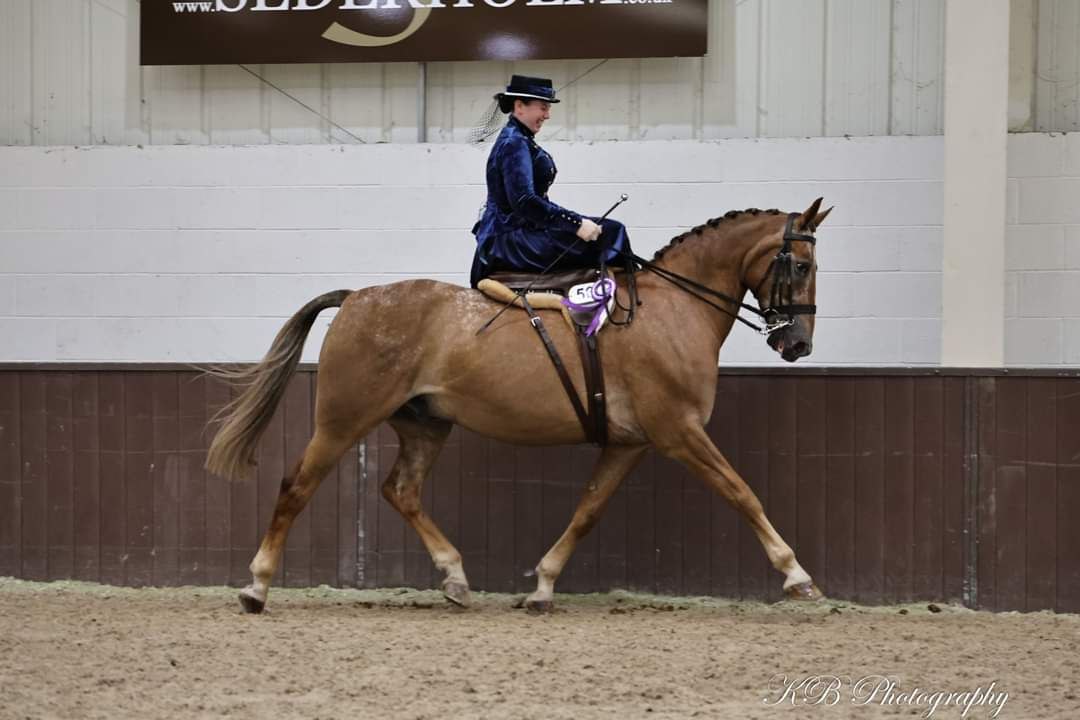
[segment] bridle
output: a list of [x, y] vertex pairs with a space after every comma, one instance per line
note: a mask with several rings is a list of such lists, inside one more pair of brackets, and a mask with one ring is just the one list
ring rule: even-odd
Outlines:
[[793, 229], [794, 220], [799, 217], [799, 213], [790, 213], [786, 222], [782, 246], [754, 291], [756, 297], [765, 280], [772, 276], [773, 280], [770, 290], [769, 305], [763, 311], [768, 322], [768, 315], [786, 319], [785, 327], [794, 323], [794, 316], [802, 314], [812, 315], [816, 314], [816, 304], [793, 304], [793, 281], [796, 262], [792, 253], [791, 242], [796, 241], [808, 242], [812, 245], [816, 245], [816, 238], [811, 234], [796, 233]]
[[[704, 302], [750, 327], [760, 334], [767, 337], [773, 333], [794, 324], [796, 315], [816, 315], [816, 304], [793, 304], [794, 292], [793, 284], [795, 264], [791, 242], [808, 242], [813, 245], [817, 242], [814, 235], [794, 232], [794, 223], [802, 214], [790, 213], [787, 218], [781, 248], [772, 260], [763, 277], [754, 290], [755, 297], [766, 280], [773, 278], [768, 306], [760, 309], [664, 268], [635, 254], [631, 254], [635, 262]], [[762, 319], [764, 326], [760, 326], [738, 315], [740, 309], [754, 313]], [[704, 295], [713, 296], [736, 307], [734, 312], [712, 301]]]

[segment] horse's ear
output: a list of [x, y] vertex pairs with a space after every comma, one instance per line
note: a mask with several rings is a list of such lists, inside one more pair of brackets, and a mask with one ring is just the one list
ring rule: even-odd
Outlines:
[[823, 222], [831, 212], [835, 206], [831, 206], [827, 209], [817, 214], [812, 223], [812, 229], [816, 230]]
[[800, 217], [798, 223], [798, 227], [803, 230], [812, 230], [817, 213], [824, 198], [818, 197], [812, 204]]

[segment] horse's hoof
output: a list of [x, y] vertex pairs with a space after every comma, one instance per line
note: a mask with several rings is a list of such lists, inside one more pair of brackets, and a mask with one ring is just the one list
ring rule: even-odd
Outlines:
[[807, 582], [794, 585], [788, 588], [784, 591], [787, 598], [791, 600], [804, 601], [815, 601], [823, 599], [824, 595], [813, 582]]
[[257, 614], [262, 613], [265, 607], [265, 601], [260, 599], [255, 596], [253, 589], [246, 588], [239, 593], [239, 599], [244, 612], [251, 614]]
[[524, 604], [526, 610], [531, 613], [544, 614], [552, 612], [554, 608], [554, 604], [552, 600], [539, 600], [527, 599]]
[[470, 590], [467, 584], [456, 582], [446, 582], [443, 587], [443, 593], [445, 598], [450, 602], [460, 607], [466, 608], [471, 605], [471, 597]]

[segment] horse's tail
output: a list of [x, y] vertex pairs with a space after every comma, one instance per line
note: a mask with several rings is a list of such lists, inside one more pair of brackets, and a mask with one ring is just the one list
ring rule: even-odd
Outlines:
[[323, 309], [341, 306], [351, 290], [337, 290], [314, 298], [293, 315], [280, 330], [263, 360], [259, 363], [243, 369], [211, 368], [208, 373], [244, 387], [241, 394], [221, 409], [210, 422], [220, 422], [221, 426], [210, 445], [205, 466], [211, 472], [229, 480], [243, 478], [255, 464], [254, 453], [256, 444], [270, 421], [300, 360], [305, 340], [316, 317]]

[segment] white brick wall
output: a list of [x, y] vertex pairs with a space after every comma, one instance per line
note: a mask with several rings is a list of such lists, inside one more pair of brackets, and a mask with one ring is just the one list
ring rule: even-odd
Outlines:
[[[487, 148], [436, 144], [347, 146], [0, 148], [0, 361], [251, 361], [260, 357], [285, 317], [319, 292], [423, 276], [466, 285], [473, 244], [469, 229], [483, 200], [483, 166]], [[823, 364], [936, 364], [940, 356], [942, 225], [942, 140], [939, 136], [690, 142], [548, 143], [561, 168], [552, 199], [583, 212], [603, 212], [622, 191], [632, 197], [616, 214], [629, 225], [636, 250], [646, 256], [680, 231], [731, 209], [753, 206], [800, 210], [818, 194], [837, 208], [819, 234], [819, 317], [813, 362]], [[1080, 136], [1014, 136], [1010, 142], [1010, 211], [1007, 338], [1012, 365], [1080, 362], [1080, 310], [1080, 283], [1080, 221], [1069, 183], [1080, 183]], [[776, 363], [760, 338], [738, 326], [721, 356], [731, 364]], [[313, 361], [331, 313], [321, 316], [304, 355]]]
[[1009, 181], [1016, 186], [1017, 210], [1008, 229], [1006, 240], [1006, 364], [1029, 366], [1080, 365], [1080, 321], [1073, 318], [1080, 318], [1080, 133], [1065, 135], [1032, 134], [1011, 136], [1009, 147]]

